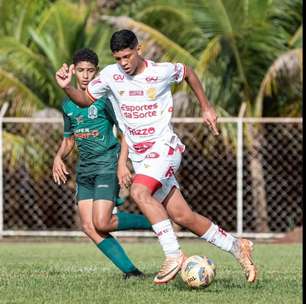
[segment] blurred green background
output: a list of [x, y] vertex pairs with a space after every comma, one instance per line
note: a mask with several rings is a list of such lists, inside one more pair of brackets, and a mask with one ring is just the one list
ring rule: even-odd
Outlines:
[[[158, 61], [182, 62], [193, 67], [205, 86], [208, 97], [217, 108], [220, 117], [238, 116], [242, 105], [246, 106], [244, 116], [301, 117], [302, 104], [302, 0], [139, 0], [135, 1], [121, 0], [70, 1], [66, 0], [53, 1], [39, 0], [0, 0], [0, 106], [7, 100], [10, 106], [6, 116], [32, 116], [34, 112], [47, 108], [60, 109], [63, 93], [56, 85], [54, 75], [63, 62], [70, 63], [73, 52], [82, 47], [90, 47], [98, 53], [101, 67], [114, 62], [109, 47], [109, 40], [112, 33], [121, 28], [134, 30], [143, 46], [143, 56]], [[183, 84], [173, 89], [176, 105], [175, 116], [199, 116], [199, 108], [193, 94], [189, 94], [187, 86]]]

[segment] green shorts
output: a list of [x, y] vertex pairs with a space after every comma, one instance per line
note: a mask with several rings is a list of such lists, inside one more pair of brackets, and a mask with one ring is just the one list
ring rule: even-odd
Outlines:
[[124, 200], [120, 199], [118, 195], [119, 193], [119, 185], [117, 175], [114, 173], [109, 173], [105, 174], [101, 174], [87, 175], [77, 174], [77, 182], [76, 197], [77, 201], [90, 199], [97, 200], [106, 200], [114, 202], [116, 206], [122, 205], [124, 202]]

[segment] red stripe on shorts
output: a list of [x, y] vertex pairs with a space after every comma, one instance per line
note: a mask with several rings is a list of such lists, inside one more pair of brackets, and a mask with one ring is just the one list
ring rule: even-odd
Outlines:
[[140, 174], [136, 174], [133, 179], [133, 183], [141, 184], [145, 186], [150, 190], [152, 194], [159, 188], [163, 185], [157, 180], [149, 176], [144, 175]]

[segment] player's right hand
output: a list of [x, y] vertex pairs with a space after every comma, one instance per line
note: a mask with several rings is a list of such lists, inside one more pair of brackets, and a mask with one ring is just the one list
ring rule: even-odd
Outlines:
[[67, 179], [67, 175], [69, 175], [69, 173], [63, 161], [60, 157], [55, 157], [53, 165], [53, 171], [52, 169], [53, 177], [54, 181], [59, 185], [62, 183], [66, 183]]
[[129, 169], [125, 163], [125, 165], [118, 163], [117, 174], [117, 178], [118, 176], [119, 183], [122, 188], [129, 188], [131, 184], [132, 180], [132, 175]]
[[64, 63], [61, 68], [57, 71], [55, 77], [58, 84], [61, 88], [64, 88], [70, 85], [72, 77], [74, 73], [74, 64], [72, 64], [68, 67], [69, 66], [65, 63]]

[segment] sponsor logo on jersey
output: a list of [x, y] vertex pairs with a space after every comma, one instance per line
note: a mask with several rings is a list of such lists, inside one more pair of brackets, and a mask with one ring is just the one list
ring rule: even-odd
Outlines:
[[92, 119], [96, 119], [98, 116], [98, 110], [96, 106], [95, 105], [91, 105], [88, 109], [88, 118]]
[[77, 124], [79, 124], [83, 122], [84, 121], [84, 117], [82, 115], [77, 117], [76, 118]]
[[130, 134], [130, 135], [135, 136], [146, 136], [151, 135], [155, 133], [155, 128], [153, 127], [146, 128], [140, 129], [134, 129], [127, 126], [126, 127], [128, 130]]
[[118, 82], [120, 82], [124, 81], [124, 77], [125, 78], [123, 74], [114, 74], [113, 77], [114, 80]]
[[95, 78], [97, 79], [92, 80], [91, 85], [94, 86], [98, 84], [102, 83], [100, 79], [99, 78]]
[[123, 95], [125, 91], [118, 91], [119, 95], [122, 96]]
[[100, 134], [99, 130], [94, 130], [90, 131], [89, 128], [84, 128], [76, 130], [76, 131], [74, 135], [75, 138], [84, 139], [86, 139], [92, 137], [98, 137]]
[[146, 154], [146, 158], [151, 159], [155, 159], [160, 157], [160, 155], [156, 152], [150, 152], [147, 156]]
[[179, 71], [180, 73], [178, 64], [175, 64], [175, 70], [174, 68], [175, 72], [175, 73], [174, 77], [176, 81], [177, 80], [179, 79]]
[[170, 166], [167, 171], [165, 175], [166, 178], [169, 178], [174, 175], [174, 168], [171, 166]]
[[144, 95], [144, 91], [142, 90], [130, 90], [129, 92], [129, 96], [143, 96]]
[[157, 82], [158, 80], [158, 76], [147, 76], [145, 79], [146, 81], [150, 83], [153, 82]]
[[130, 119], [137, 119], [153, 117], [157, 116], [157, 112], [156, 110], [158, 107], [158, 103], [153, 103], [155, 104], [135, 105], [137, 106], [132, 105], [122, 104], [120, 107], [121, 113], [125, 118]]
[[149, 149], [156, 143], [154, 142], [140, 142], [142, 143], [134, 144], [133, 146], [136, 152], [140, 154], [144, 153]]
[[156, 88], [150, 87], [152, 88], [150, 88], [146, 91], [148, 99], [153, 100], [155, 100], [157, 96], [157, 92]]

